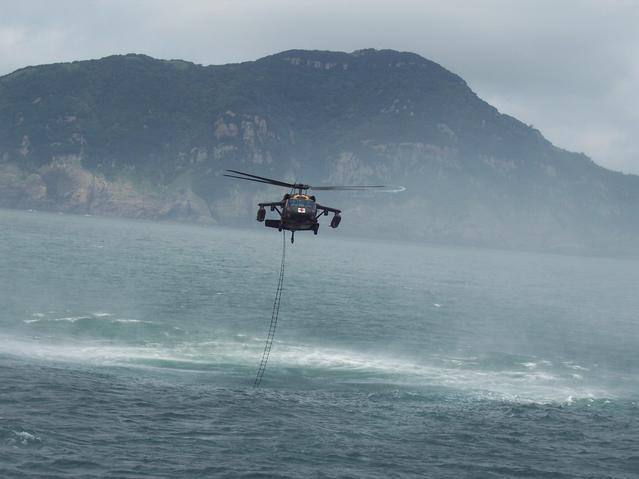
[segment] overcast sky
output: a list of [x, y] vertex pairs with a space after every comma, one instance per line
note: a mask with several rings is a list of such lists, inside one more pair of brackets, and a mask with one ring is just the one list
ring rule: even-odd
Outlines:
[[28, 65], [102, 57], [116, 53], [142, 53], [161, 58], [179, 58], [207, 65], [250, 60], [292, 48], [350, 51], [363, 48], [388, 48], [415, 52], [462, 76], [478, 95], [502, 111], [536, 127], [557, 146], [584, 153], [608, 168], [639, 174], [639, 0], [470, 0], [466, 1], [284, 0], [74, 0], [0, 0], [0, 75]]

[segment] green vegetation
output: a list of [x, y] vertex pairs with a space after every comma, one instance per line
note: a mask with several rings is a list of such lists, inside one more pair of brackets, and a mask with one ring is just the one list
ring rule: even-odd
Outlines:
[[[359, 199], [348, 197], [357, 213], [348, 223], [365, 233], [407, 235], [431, 241], [576, 251], [607, 250], [633, 250], [639, 230], [639, 177], [607, 171], [583, 156], [556, 148], [535, 129], [497, 111], [474, 94], [460, 77], [413, 53], [367, 50], [351, 53], [292, 50], [247, 63], [206, 67], [179, 60], [158, 60], [142, 55], [113, 56], [97, 60], [29, 67], [0, 78], [0, 206], [31, 207], [134, 216], [227, 222], [250, 216], [256, 189], [237, 194], [238, 185], [220, 177], [221, 170], [232, 167], [278, 177], [294, 177], [310, 182], [386, 182], [408, 186], [405, 194]], [[376, 226], [366, 217], [380, 207], [381, 217]], [[146, 201], [142, 212], [134, 209]]]

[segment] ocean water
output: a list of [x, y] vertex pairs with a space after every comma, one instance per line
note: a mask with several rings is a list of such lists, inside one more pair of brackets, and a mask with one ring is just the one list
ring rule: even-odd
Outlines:
[[639, 270], [638, 261], [440, 247], [342, 238], [341, 231], [323, 228], [318, 236], [298, 234], [294, 245], [287, 244], [287, 258], [279, 325], [261, 389], [252, 388], [269, 323], [282, 249], [282, 234], [262, 228], [227, 229], [0, 210], [0, 478], [203, 478], [207, 477], [430, 478], [634, 478], [639, 477]]

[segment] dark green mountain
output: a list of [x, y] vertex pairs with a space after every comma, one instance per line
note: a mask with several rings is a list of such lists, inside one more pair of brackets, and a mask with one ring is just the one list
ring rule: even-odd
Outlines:
[[222, 169], [233, 168], [262, 175], [320, 184], [389, 183], [408, 187], [402, 194], [358, 195], [342, 193], [322, 196], [321, 202], [344, 209], [343, 229], [380, 236], [413, 238], [422, 241], [555, 250], [619, 252], [634, 251], [639, 234], [639, 178], [600, 168], [585, 156], [561, 150], [543, 138], [540, 132], [497, 110], [476, 96], [460, 77], [417, 55], [387, 50], [364, 50], [351, 53], [292, 50], [247, 63], [206, 67], [179, 60], [158, 60], [142, 55], [113, 56], [97, 60], [25, 68], [0, 78], [0, 206], [216, 223], [251, 222], [257, 200], [277, 200], [283, 192], [274, 188], [222, 178]]

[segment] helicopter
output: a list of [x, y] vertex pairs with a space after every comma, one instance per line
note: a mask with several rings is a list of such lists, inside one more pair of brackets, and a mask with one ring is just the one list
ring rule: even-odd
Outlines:
[[[290, 183], [250, 174], [234, 170], [224, 170], [235, 175], [227, 174], [222, 175], [227, 177], [262, 183], [289, 188], [290, 192], [284, 195], [282, 201], [258, 203], [257, 222], [265, 222], [265, 227], [276, 228], [280, 231], [285, 230], [291, 231], [291, 243], [294, 243], [294, 236], [296, 231], [313, 231], [314, 235], [318, 235], [319, 224], [318, 219], [323, 215], [327, 217], [329, 213], [333, 213], [330, 224], [330, 228], [337, 228], [341, 221], [341, 210], [318, 204], [314, 195], [307, 194], [308, 190], [323, 191], [333, 190], [352, 191], [358, 191], [372, 189], [387, 188], [383, 185], [349, 186], [313, 186], [301, 183]], [[277, 211], [280, 217], [279, 219], [266, 219], [266, 208], [270, 208], [270, 211]]]

